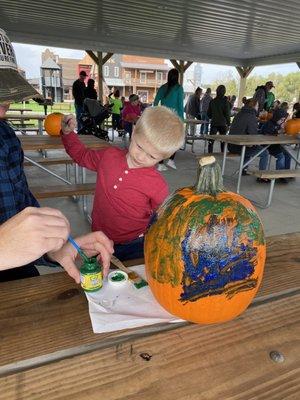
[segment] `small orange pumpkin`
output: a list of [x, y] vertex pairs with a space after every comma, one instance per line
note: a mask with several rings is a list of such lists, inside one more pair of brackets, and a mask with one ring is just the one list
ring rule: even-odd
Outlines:
[[223, 188], [221, 170], [214, 157], [205, 157], [200, 162], [196, 186], [179, 189], [167, 198], [158, 210], [153, 222], [145, 236], [145, 245], [144, 249], [147, 280], [155, 298], [168, 312], [188, 321], [204, 324], [225, 322], [234, 318], [243, 312], [249, 305], [257, 292], [262, 279], [266, 254], [266, 247], [262, 224], [254, 207], [249, 201], [236, 193], [226, 192]]
[[285, 127], [285, 133], [291, 135], [295, 135], [300, 134], [300, 118], [294, 118], [287, 121], [286, 120]]
[[61, 123], [62, 119], [64, 116], [64, 114], [56, 112], [49, 114], [46, 118], [44, 122], [44, 128], [47, 133], [51, 136], [58, 136], [60, 135], [61, 127]]
[[259, 121], [262, 122], [266, 122], [272, 119], [273, 115], [273, 113], [271, 112], [266, 112], [262, 114], [261, 114], [259, 118]]

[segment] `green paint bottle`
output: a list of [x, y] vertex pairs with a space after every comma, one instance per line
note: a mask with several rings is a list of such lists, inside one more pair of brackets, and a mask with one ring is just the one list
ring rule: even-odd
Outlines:
[[81, 287], [87, 292], [94, 292], [99, 290], [102, 286], [102, 267], [98, 262], [96, 257], [91, 257], [83, 263], [80, 269]]

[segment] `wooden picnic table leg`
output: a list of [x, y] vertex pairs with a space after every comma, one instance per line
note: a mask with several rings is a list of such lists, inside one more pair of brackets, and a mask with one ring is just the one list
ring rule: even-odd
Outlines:
[[291, 158], [295, 161], [296, 165], [295, 163], [295, 169], [297, 169], [297, 166], [300, 165], [299, 154], [300, 147], [299, 149], [298, 147], [297, 156], [296, 158], [293, 153], [284, 145], [280, 145], [284, 150], [285, 152], [289, 154]]
[[241, 181], [242, 173], [244, 165], [244, 161], [245, 155], [246, 147], [244, 144], [242, 147], [240, 161], [239, 171], [238, 176], [237, 191], [238, 195], [240, 191], [240, 187]]
[[65, 179], [59, 175], [48, 169], [43, 166], [37, 162], [30, 158], [24, 155], [24, 159], [28, 161], [35, 166], [51, 175], [69, 185], [72, 185], [72, 182], [68, 181], [70, 180]]
[[[87, 196], [85, 195], [82, 196], [82, 201], [83, 211], [86, 218], [91, 225], [91, 221], [92, 223], [91, 217], [88, 211], [87, 200]], [[83, 184], [86, 183], [86, 170], [84, 167], [80, 167], [81, 171], [81, 180]]]

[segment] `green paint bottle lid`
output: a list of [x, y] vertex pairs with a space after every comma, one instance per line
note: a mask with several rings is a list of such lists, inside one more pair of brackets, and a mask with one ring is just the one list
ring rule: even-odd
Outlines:
[[114, 270], [116, 271], [111, 271], [108, 276], [108, 283], [113, 286], [124, 286], [128, 281], [128, 275], [126, 272], [119, 270]]

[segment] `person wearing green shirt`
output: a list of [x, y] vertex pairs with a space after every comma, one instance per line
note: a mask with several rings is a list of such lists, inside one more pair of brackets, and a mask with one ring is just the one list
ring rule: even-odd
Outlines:
[[[113, 105], [111, 110], [112, 112], [112, 127], [113, 129], [118, 131], [120, 136], [120, 132], [119, 131], [122, 129], [121, 124], [121, 110], [123, 106], [122, 102], [120, 98], [120, 93], [118, 89], [114, 91], [114, 93], [109, 94], [109, 103]], [[113, 95], [114, 97], [111, 96]]]
[[[179, 74], [176, 68], [169, 70], [167, 79], [167, 83], [163, 85], [159, 88], [154, 101], [154, 106], [160, 105], [169, 108], [175, 112], [183, 121], [184, 117], [184, 109], [183, 105], [184, 95], [183, 87], [179, 83]], [[176, 153], [174, 153], [166, 163], [165, 165], [162, 160], [158, 165], [158, 170], [163, 171], [167, 170], [167, 166], [173, 169], [176, 169], [174, 158]]]

